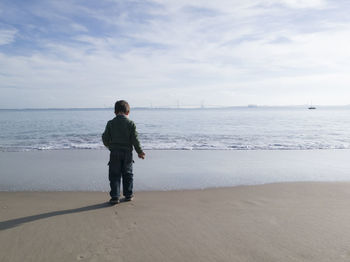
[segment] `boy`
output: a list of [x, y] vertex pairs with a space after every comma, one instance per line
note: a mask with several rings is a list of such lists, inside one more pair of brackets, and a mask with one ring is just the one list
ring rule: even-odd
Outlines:
[[108, 121], [104, 132], [102, 135], [102, 139], [105, 146], [110, 150], [109, 173], [110, 189], [111, 187], [110, 196], [111, 196], [110, 203], [112, 204], [116, 204], [120, 202], [120, 183], [122, 177], [123, 187], [123, 194], [125, 198], [125, 201], [131, 201], [133, 198], [133, 175], [132, 170], [133, 164], [132, 151], [134, 146], [139, 158], [143, 159], [145, 158], [145, 154], [141, 148], [134, 122], [128, 119], [130, 108], [129, 104], [123, 100], [115, 102], [115, 113], [116, 117], [109, 121]]

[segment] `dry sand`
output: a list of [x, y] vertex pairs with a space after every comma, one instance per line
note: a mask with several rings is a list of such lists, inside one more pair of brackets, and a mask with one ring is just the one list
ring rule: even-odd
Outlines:
[[154, 192], [137, 192], [135, 200], [110, 207], [105, 201], [109, 199], [106, 193], [94, 192], [0, 192], [0, 261], [106, 261], [153, 261], [255, 261], [260, 262], [315, 261], [350, 261], [350, 183], [304, 183], [288, 183], [201, 190]]

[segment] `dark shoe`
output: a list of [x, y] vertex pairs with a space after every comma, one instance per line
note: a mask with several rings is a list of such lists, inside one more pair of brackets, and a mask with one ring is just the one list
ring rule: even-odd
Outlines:
[[132, 201], [134, 198], [133, 194], [132, 196], [128, 196], [124, 198], [126, 199], [123, 201]]
[[119, 198], [113, 197], [109, 200], [109, 202], [112, 206], [113, 205], [120, 203], [120, 202]]

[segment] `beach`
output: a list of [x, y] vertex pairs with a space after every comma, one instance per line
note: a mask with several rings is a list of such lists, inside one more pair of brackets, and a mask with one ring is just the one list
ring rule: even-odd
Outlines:
[[107, 171], [108, 150], [58, 150], [54, 151], [1, 152], [1, 187], [9, 189], [0, 191], [1, 216], [0, 221], [0, 261], [199, 261], [350, 261], [350, 227], [348, 223], [350, 217], [350, 184], [348, 180], [349, 164], [346, 160], [350, 150], [261, 151], [148, 151], [146, 161], [135, 159], [135, 201], [123, 202], [115, 206], [109, 206]]
[[56, 1], [0, 1], [0, 262], [68, 262], [72, 261], [105, 262], [350, 262], [350, 96], [348, 67], [349, 1], [252, 0], [244, 1]]
[[[181, 190], [186, 189], [199, 189], [284, 182], [307, 181], [349, 181], [350, 162], [348, 161], [350, 150], [344, 149], [340, 150], [146, 150], [146, 160], [139, 160], [134, 152], [134, 166], [135, 180], [134, 187], [136, 191]], [[23, 152], [0, 152], [0, 191], [109, 191], [108, 172], [108, 166], [109, 150], [47, 150]]]
[[135, 199], [131, 202], [122, 202], [114, 207], [109, 205], [107, 170], [108, 150], [58, 150], [54, 151], [1, 152], [0, 231], [0, 261], [191, 261], [350, 261], [350, 229], [350, 208], [349, 204], [350, 194], [348, 150], [265, 151], [148, 151], [146, 160], [135, 159]]
[[324, 182], [304, 183], [284, 183], [199, 190], [137, 192], [133, 202], [124, 202], [112, 207], [106, 201], [106, 192], [0, 192], [1, 205], [0, 242], [0, 261], [270, 261], [350, 261], [350, 227], [348, 222], [350, 218], [350, 182]]

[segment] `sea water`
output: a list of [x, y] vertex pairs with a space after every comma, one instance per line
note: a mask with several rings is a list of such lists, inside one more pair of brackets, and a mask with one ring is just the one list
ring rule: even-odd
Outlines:
[[[131, 109], [130, 118], [136, 123], [141, 143], [146, 152], [146, 161], [135, 159], [135, 190], [154, 190], [187, 189], [297, 181], [350, 181], [350, 163], [348, 159], [350, 150], [333, 150], [337, 149], [350, 149], [350, 108], [318, 108], [312, 111], [305, 108], [277, 108], [260, 107], [256, 108], [188, 109]], [[68, 110], [0, 110], [0, 191], [45, 190], [75, 190], [108, 191], [108, 152], [102, 144], [101, 137], [107, 121], [114, 117], [113, 109], [72, 109]], [[172, 150], [165, 153], [161, 150]]]
[[[271, 107], [244, 108], [198, 109], [131, 109], [130, 117], [136, 124], [141, 143], [146, 150], [274, 150], [280, 149], [287, 150], [338, 149], [350, 149], [350, 108], [319, 108], [315, 110], [309, 110], [305, 108], [277, 108]], [[0, 151], [20, 151], [70, 149], [103, 149], [101, 137], [107, 121], [114, 117], [113, 109], [76, 109], [54, 110], [0, 110]]]

